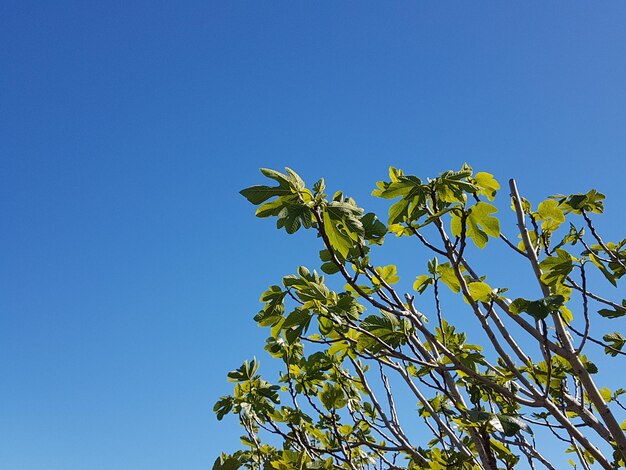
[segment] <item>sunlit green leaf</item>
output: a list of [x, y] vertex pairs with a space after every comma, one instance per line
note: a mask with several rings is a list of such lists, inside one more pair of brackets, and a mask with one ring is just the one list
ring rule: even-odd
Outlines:
[[555, 231], [565, 220], [565, 216], [557, 201], [552, 199], [548, 199], [539, 204], [537, 213], [538, 215], [537, 219], [542, 221], [541, 229], [545, 231]]
[[[486, 246], [489, 236], [496, 237], [500, 237], [500, 227], [498, 218], [489, 215], [497, 212], [497, 208], [490, 204], [481, 201], [471, 207], [466, 215], [465, 222], [466, 226], [465, 231], [466, 236], [472, 239], [478, 248], [483, 248]], [[462, 217], [453, 212], [451, 220], [451, 229], [454, 236], [461, 236], [463, 223]]]
[[456, 293], [460, 292], [460, 283], [456, 275], [454, 268], [448, 263], [443, 263], [438, 266], [438, 273], [442, 282], [448, 286], [452, 292]]
[[492, 174], [484, 172], [478, 172], [474, 177], [476, 184], [480, 189], [479, 193], [487, 197], [490, 201], [494, 200], [496, 193], [500, 188], [500, 184], [496, 181]]
[[349, 251], [353, 244], [353, 242], [350, 237], [340, 230], [337, 225], [337, 221], [332, 219], [328, 212], [324, 212], [324, 217], [323, 215], [325, 233], [333, 249], [340, 253], [344, 260], [348, 255]]
[[468, 288], [470, 295], [474, 301], [481, 302], [487, 302], [492, 295], [492, 289], [487, 283], [481, 282], [472, 282], [468, 284]]
[[419, 275], [421, 276], [417, 276], [412, 288], [421, 294], [424, 292], [427, 287], [433, 283], [433, 279], [431, 276], [425, 275]]
[[[400, 278], [397, 275], [397, 268], [394, 264], [382, 267], [376, 267], [375, 270], [382, 279], [385, 282], [390, 285], [398, 282]], [[372, 282], [376, 285], [380, 283], [379, 278], [374, 277]]]

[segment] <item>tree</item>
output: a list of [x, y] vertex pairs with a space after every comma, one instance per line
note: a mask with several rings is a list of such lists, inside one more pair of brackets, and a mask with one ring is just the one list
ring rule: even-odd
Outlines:
[[[253, 318], [261, 326], [271, 329], [265, 350], [282, 365], [277, 384], [261, 379], [256, 358], [228, 374], [228, 379], [236, 384], [232, 395], [221, 397], [214, 407], [218, 419], [234, 413], [245, 431], [241, 439], [245, 449], [218, 457], [213, 468], [315, 469], [348, 468], [510, 469], [518, 465], [554, 469], [549, 452], [562, 444], [574, 468], [624, 468], [626, 455], [623, 389], [610, 390], [595, 383], [598, 367], [589, 357], [607, 356], [605, 367], [618, 367], [626, 337], [611, 326], [626, 314], [626, 300], [613, 301], [592, 285], [605, 282], [615, 286], [626, 271], [626, 239], [616, 243], [604, 241], [591, 218], [603, 212], [604, 195], [594, 190], [581, 194], [552, 196], [535, 206], [519, 195], [514, 179], [509, 185], [518, 243], [506, 237], [492, 203], [500, 186], [492, 175], [463, 166], [460, 171], [448, 171], [425, 181], [391, 167], [388, 181], [379, 182], [372, 195], [392, 201], [386, 225], [340, 192], [328, 199], [323, 178], [310, 189], [294, 171], [260, 170], [275, 186], [251, 186], [240, 193], [257, 207], [257, 217], [277, 217], [277, 227], [291, 234], [302, 228], [314, 231], [321, 241], [320, 268], [326, 276], [302, 266], [262, 294], [263, 309]], [[375, 253], [388, 234], [414, 239], [432, 257], [417, 276], [411, 293], [401, 293], [397, 266], [374, 264]], [[476, 266], [475, 254], [504, 248], [511, 257], [523, 260], [524, 270], [509, 273], [517, 280], [509, 289], [492, 283]], [[531, 279], [535, 296], [521, 297], [523, 279]], [[514, 262], [499, 255], [504, 270]]]

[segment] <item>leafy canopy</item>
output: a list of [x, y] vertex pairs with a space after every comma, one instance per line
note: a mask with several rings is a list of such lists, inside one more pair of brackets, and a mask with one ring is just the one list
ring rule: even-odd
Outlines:
[[[535, 206], [519, 195], [515, 181], [510, 181], [512, 217], [500, 219], [496, 196], [501, 187], [493, 175], [464, 166], [425, 180], [390, 167], [388, 181], [378, 181], [373, 196], [391, 201], [385, 223], [339, 191], [329, 198], [323, 178], [309, 188], [294, 171], [260, 170], [272, 183], [243, 189], [240, 193], [257, 207], [257, 217], [275, 217], [277, 228], [292, 234], [302, 228], [312, 230], [320, 238], [319, 271], [302, 266], [266, 290], [261, 297], [262, 308], [253, 319], [270, 332], [264, 349], [281, 367], [277, 380], [262, 379], [258, 360], [247, 361], [227, 376], [235, 384], [232, 394], [220, 398], [213, 408], [219, 420], [234, 414], [242, 426], [241, 449], [216, 459], [213, 469], [346, 469], [379, 468], [480, 469], [513, 468], [523, 460], [532, 467], [563, 468], [544, 455], [546, 449], [562, 448], [566, 460], [575, 468], [617, 468], [626, 466], [625, 405], [620, 401], [626, 390], [596, 385], [605, 381], [598, 366], [589, 357], [606, 356], [610, 368], [623, 364], [626, 336], [615, 327], [626, 312], [626, 299], [610, 300], [603, 292], [617, 287], [626, 270], [626, 241], [604, 241], [591, 219], [604, 212], [604, 195], [595, 190], [582, 194], [552, 196]], [[389, 234], [413, 240], [430, 259], [408, 282], [395, 264], [376, 265], [371, 257]], [[480, 273], [473, 257], [488, 257], [495, 248], [504, 273], [513, 283], [504, 288]], [[527, 264], [525, 270], [501, 256], [504, 249]], [[520, 295], [532, 282], [536, 287], [534, 296]]]

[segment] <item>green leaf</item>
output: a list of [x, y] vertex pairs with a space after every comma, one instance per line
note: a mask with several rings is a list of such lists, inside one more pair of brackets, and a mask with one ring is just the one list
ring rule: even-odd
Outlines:
[[364, 210], [349, 202], [332, 201], [326, 208], [325, 213], [328, 213], [330, 217], [338, 223], [341, 223], [343, 229], [352, 240], [357, 241], [363, 238], [364, 232], [364, 228], [361, 219], [363, 211]]
[[274, 170], [266, 168], [261, 168], [260, 170], [263, 175], [278, 182], [279, 186], [284, 187], [289, 186], [290, 181], [289, 176], [286, 175]]
[[489, 419], [488, 423], [491, 427], [491, 428], [497, 432], [499, 432], [504, 433], [504, 429], [502, 424], [498, 418], [498, 417], [494, 415]]
[[494, 452], [496, 458], [506, 462], [508, 468], [515, 468], [520, 459], [514, 454], [512, 452], [506, 445], [499, 441], [491, 439], [490, 445]]
[[333, 262], [326, 262], [321, 265], [320, 268], [324, 273], [331, 275], [336, 273], [340, 271], [339, 267]]
[[[263, 204], [256, 211], [257, 216], [263, 218], [278, 215], [277, 228], [284, 228], [289, 233], [294, 233], [302, 226], [308, 228], [312, 226], [312, 210], [307, 204], [313, 200], [311, 192], [305, 188], [304, 181], [292, 170], [286, 167], [287, 175], [268, 169], [262, 168], [261, 171], [265, 176], [278, 182], [278, 186], [257, 185], [241, 190], [240, 193], [255, 205]], [[277, 197], [275, 201], [264, 202], [273, 197]]]
[[[496, 237], [500, 237], [500, 227], [498, 218], [489, 215], [497, 212], [497, 208], [491, 204], [481, 201], [468, 210], [465, 221], [466, 225], [466, 236], [472, 239], [478, 248], [484, 248], [488, 240], [488, 236]], [[451, 225], [451, 229], [454, 236], [461, 236], [462, 232], [462, 219], [456, 212], [452, 212]]]
[[417, 276], [415, 281], [413, 285], [413, 289], [417, 291], [418, 293], [422, 294], [428, 286], [433, 284], [434, 281], [432, 277], [427, 275], [420, 275], [418, 276]]
[[527, 313], [537, 320], [544, 319], [552, 313], [557, 313], [563, 305], [565, 298], [561, 295], [554, 295], [533, 301], [531, 301], [521, 298], [515, 299], [509, 307], [512, 313], [517, 314], [523, 312]]
[[526, 311], [526, 308], [529, 302], [528, 300], [522, 298], [518, 298], [514, 300], [513, 300], [509, 306], [509, 310], [514, 314], [519, 314]]
[[286, 318], [284, 323], [283, 323], [282, 327], [286, 329], [295, 326], [308, 326], [311, 319], [311, 314], [308, 310], [304, 309], [296, 309]]
[[484, 172], [478, 172], [474, 177], [475, 183], [480, 189], [479, 193], [487, 197], [490, 201], [494, 200], [496, 193], [500, 188], [500, 184], [496, 181], [492, 174]]
[[518, 433], [520, 430], [528, 433], [533, 435], [532, 431], [526, 422], [525, 422], [517, 416], [507, 415], [498, 414], [497, 417], [501, 424], [505, 435], [511, 437]]
[[213, 409], [217, 416], [217, 419], [221, 421], [225, 415], [229, 413], [232, 409], [234, 404], [234, 398], [231, 396], [222, 396], [215, 404]]
[[241, 190], [240, 194], [244, 196], [248, 201], [255, 205], [261, 204], [270, 198], [276, 196], [288, 195], [292, 193], [289, 187], [271, 187], [263, 185], [257, 185]]
[[612, 319], [621, 317], [625, 315], [626, 315], [626, 308], [617, 306], [613, 309], [602, 309], [598, 311], [599, 314], [604, 317]]
[[237, 458], [230, 456], [226, 454], [222, 454], [221, 456], [217, 458], [213, 465], [212, 470], [236, 470], [240, 468], [242, 464]]
[[348, 342], [346, 341], [335, 341], [330, 347], [327, 351], [328, 355], [333, 356], [334, 356], [347, 350], [350, 346]]
[[[275, 196], [284, 196], [292, 194], [292, 185], [290, 185], [290, 177], [271, 169], [261, 168], [260, 170], [263, 175], [278, 182], [280, 184], [275, 187], [271, 187], [264, 185], [257, 185], [241, 190], [240, 193], [253, 204], [257, 205], [262, 203], [268, 199]], [[302, 181], [302, 188], [304, 187], [304, 183]]]
[[[385, 343], [394, 349], [406, 341], [406, 337], [401, 328], [400, 322], [397, 318], [390, 314], [383, 313], [382, 316], [371, 315], [365, 318], [361, 324], [362, 328], [381, 339]], [[379, 342], [365, 335], [359, 336], [359, 348], [364, 349], [366, 348], [373, 352], [379, 352], [383, 347]]]
[[588, 253], [589, 258], [592, 262], [601, 272], [604, 276], [613, 286], [617, 287], [616, 276], [608, 270], [602, 262], [592, 251]]
[[349, 251], [353, 244], [353, 241], [337, 227], [337, 222], [331, 218], [330, 212], [325, 211], [323, 217], [325, 233], [333, 249], [340, 253], [344, 260], [347, 258]]
[[240, 440], [244, 446], [251, 447], [255, 447], [255, 443], [247, 436], [240, 436]]
[[452, 292], [456, 293], [460, 292], [460, 283], [456, 276], [454, 269], [448, 262], [439, 265], [437, 269], [441, 281], [449, 287]]
[[296, 189], [301, 190], [305, 188], [305, 183], [300, 177], [298, 174], [288, 167], [285, 168], [285, 169], [289, 175], [288, 180], [291, 185]]
[[471, 409], [467, 411], [467, 416], [470, 422], [477, 423], [483, 423], [487, 422], [491, 419], [492, 413], [479, 409], [475, 408], [476, 409]]
[[[400, 278], [397, 275], [397, 268], [394, 264], [382, 267], [376, 267], [375, 270], [379, 275], [382, 279], [384, 281], [388, 284], [394, 284], [398, 282]], [[373, 284], [376, 285], [380, 284], [380, 282], [375, 276], [373, 279]]]
[[387, 227], [381, 221], [377, 219], [376, 215], [372, 213], [366, 213], [361, 219], [363, 226], [365, 241], [366, 239], [369, 243], [378, 244], [382, 244], [384, 237], [387, 232]]
[[261, 205], [256, 211], [255, 215], [260, 218], [264, 218], [272, 216], [277, 216], [282, 210], [284, 205], [284, 201], [282, 199], [278, 199], [273, 201], [267, 202]]
[[622, 334], [618, 332], [613, 333], [605, 334], [602, 339], [607, 343], [609, 343], [610, 347], [605, 347], [605, 353], [614, 357], [618, 355], [618, 351], [621, 351], [626, 343], [626, 338]]
[[319, 460], [312, 462], [307, 463], [304, 468], [307, 470], [332, 470], [334, 467], [334, 462], [331, 456], [325, 460]]
[[541, 279], [543, 283], [551, 287], [556, 285], [562, 283], [572, 270], [573, 268], [572, 256], [566, 251], [561, 249], [556, 249], [556, 256], [551, 256], [541, 261], [540, 266], [542, 273]]
[[569, 325], [573, 320], [573, 314], [571, 310], [567, 307], [564, 304], [559, 310], [561, 317], [566, 324]]
[[552, 199], [548, 199], [539, 204], [537, 214], [537, 219], [543, 222], [541, 226], [542, 230], [551, 232], [556, 230], [561, 224], [565, 222], [565, 216], [562, 209], [559, 207], [559, 203]]
[[284, 227], [288, 234], [293, 234], [303, 225], [307, 228], [311, 226], [312, 218], [312, 213], [310, 208], [303, 204], [284, 204], [282, 209], [278, 214], [277, 227], [280, 228]]
[[389, 174], [391, 182], [377, 182], [377, 189], [372, 192], [372, 196], [380, 197], [386, 199], [392, 199], [405, 196], [415, 187], [421, 185], [421, 180], [414, 177], [405, 177], [402, 171], [393, 167], [390, 167]]
[[259, 367], [259, 362], [254, 359], [249, 363], [246, 359], [242, 366], [234, 371], [229, 372], [227, 375], [229, 381], [234, 382], [242, 382], [247, 381], [253, 379]]
[[483, 282], [471, 282], [468, 284], [468, 288], [470, 295], [474, 301], [481, 302], [488, 302], [492, 295], [492, 288], [487, 284]]
[[330, 252], [326, 249], [321, 249], [323, 250], [320, 250], [319, 254], [321, 261], [327, 262], [332, 260], [332, 257]]
[[468, 165], [464, 164], [461, 170], [456, 172], [450, 170], [441, 174], [433, 181], [435, 190], [437, 194], [438, 199], [446, 203], [452, 203], [456, 202], [465, 204], [467, 198], [465, 192], [474, 194], [479, 191], [480, 188], [468, 181], [472, 174], [472, 170]]
[[313, 185], [313, 189], [316, 195], [321, 194], [323, 193], [326, 187], [325, 182], [323, 178], [321, 178]]
[[340, 271], [339, 267], [333, 262], [330, 252], [325, 249], [320, 251], [320, 259], [324, 262], [321, 266], [321, 270], [325, 273], [331, 275], [336, 273]]
[[563, 205], [568, 212], [573, 212], [579, 215], [583, 210], [585, 211], [595, 213], [602, 213], [604, 209], [602, 201], [605, 199], [605, 195], [593, 189], [585, 194], [576, 194], [562, 197], [556, 196], [554, 197], [559, 199], [559, 203]]
[[585, 356], [581, 356], [581, 360], [586, 369], [590, 374], [594, 374], [598, 373], [599, 370], [596, 364], [588, 360]]
[[273, 285], [261, 296], [261, 301], [266, 303], [265, 307], [253, 319], [261, 326], [272, 326], [276, 324], [280, 321], [285, 310], [284, 299], [287, 293], [282, 291], [281, 287]]
[[402, 171], [391, 167], [389, 173], [391, 182], [377, 182], [378, 189], [373, 191], [371, 195], [387, 199], [394, 199], [400, 197], [401, 199], [392, 205], [389, 210], [388, 224], [391, 225], [401, 222], [407, 222], [412, 220], [416, 220], [424, 214], [423, 206], [424, 200], [429, 190], [428, 185], [424, 185], [420, 179], [413, 176], [405, 176]]
[[409, 236], [413, 234], [413, 233], [412, 229], [403, 225], [399, 224], [391, 224], [388, 228], [389, 232], [394, 234], [398, 237], [405, 236]]
[[568, 234], [564, 236], [562, 240], [558, 244], [555, 248], [559, 248], [564, 245], [568, 244], [575, 245], [581, 240], [583, 239], [584, 231], [584, 227], [579, 230], [572, 224], [570, 222], [570, 228]]
[[605, 402], [610, 402], [612, 399], [612, 394], [611, 390], [606, 387], [604, 387], [598, 390]]
[[324, 406], [328, 411], [343, 408], [347, 403], [343, 390], [339, 384], [334, 384], [327, 381], [324, 385], [322, 390], [318, 393], [318, 397]]
[[408, 216], [408, 207], [411, 201], [407, 199], [402, 199], [390, 206], [388, 216], [388, 224], [392, 225], [404, 221]]

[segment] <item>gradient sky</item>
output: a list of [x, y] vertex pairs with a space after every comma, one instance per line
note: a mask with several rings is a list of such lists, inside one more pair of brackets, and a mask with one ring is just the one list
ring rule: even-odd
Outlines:
[[272, 222], [253, 218], [253, 209], [237, 191], [261, 181], [258, 167], [292, 167], [310, 183], [323, 176], [330, 190], [342, 189], [367, 207], [383, 208], [368, 195], [392, 164], [424, 178], [468, 162], [478, 170], [491, 172], [503, 182], [513, 176], [529, 199], [599, 187], [609, 197], [602, 227], [616, 238], [623, 233], [626, 129], [626, 2], [450, 2], [70, 1], [3, 0], [0, 9], [0, 468], [10, 470], [208, 469], [220, 450], [236, 450], [240, 433], [232, 420], [217, 424], [211, 409], [218, 397], [232, 389], [224, 374], [255, 354], [268, 364], [262, 348], [266, 334], [253, 323], [261, 291], [301, 264], [316, 265], [318, 244], [309, 232], [290, 237], [276, 231]]

